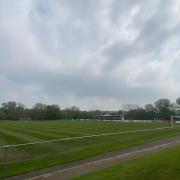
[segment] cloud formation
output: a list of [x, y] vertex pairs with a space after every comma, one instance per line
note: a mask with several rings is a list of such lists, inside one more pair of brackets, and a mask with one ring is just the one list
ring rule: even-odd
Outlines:
[[26, 104], [31, 105], [37, 101], [41, 101], [45, 103], [56, 103], [63, 107], [74, 105], [80, 106], [83, 109], [90, 109], [94, 106], [100, 109], [119, 109], [122, 103], [136, 103], [142, 105], [162, 97], [174, 99], [179, 96], [180, 84], [180, 63], [179, 59], [180, 55], [180, 2], [177, 0], [153, 0], [149, 1], [141, 0], [93, 0], [89, 1], [79, 0], [17, 0], [16, 2], [9, 0], [2, 0], [0, 3], [0, 81], [1, 85], [0, 102], [11, 100], [21, 101]]

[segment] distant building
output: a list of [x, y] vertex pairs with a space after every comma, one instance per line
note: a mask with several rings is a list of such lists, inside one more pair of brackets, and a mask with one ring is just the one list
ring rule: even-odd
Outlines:
[[103, 115], [96, 115], [96, 119], [101, 120], [122, 120], [122, 115], [114, 115], [110, 114], [107, 114]]
[[32, 119], [29, 117], [20, 117], [19, 120], [26, 121], [30, 121]]

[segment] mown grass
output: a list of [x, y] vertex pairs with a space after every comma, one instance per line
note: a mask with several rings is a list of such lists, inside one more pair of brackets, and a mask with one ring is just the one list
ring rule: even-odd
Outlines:
[[[173, 136], [180, 135], [180, 129], [176, 129], [156, 130], [154, 131], [140, 132], [125, 134], [120, 134], [107, 136], [87, 138], [83, 139], [63, 141], [51, 143], [36, 145], [26, 146], [14, 148], [10, 148], [8, 151], [8, 164], [7, 175], [10, 176], [17, 174], [31, 171], [60, 164], [74, 161], [94, 156], [99, 154], [117, 150], [136, 145], [149, 142], [163, 138]], [[0, 122], [0, 145], [15, 144], [30, 142], [47, 140], [71, 137], [88, 135], [123, 131], [150, 128], [166, 126], [164, 124], [154, 123], [125, 123], [103, 122], [95, 122], [69, 121], [65, 121], [21, 122], [16, 122], [9, 121], [5, 122]], [[2, 175], [3, 167], [4, 152], [0, 150], [0, 172]]]
[[122, 180], [150, 180], [154, 179], [161, 180], [179, 180], [180, 178], [180, 146], [177, 147], [164, 150], [162, 150], [159, 152], [154, 153], [150, 155], [147, 155], [141, 158], [139, 158], [135, 160], [129, 161], [129, 162], [114, 166], [110, 168], [107, 168], [103, 170], [92, 173], [76, 178], [73, 179], [76, 180], [110, 180], [108, 179], [115, 180], [119, 179]]

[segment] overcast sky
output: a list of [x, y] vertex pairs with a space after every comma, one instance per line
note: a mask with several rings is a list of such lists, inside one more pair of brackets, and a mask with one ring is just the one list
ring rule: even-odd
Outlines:
[[0, 103], [12, 100], [20, 102], [30, 106], [39, 101], [49, 104], [59, 104], [61, 108], [73, 105], [79, 106], [82, 109], [90, 109], [94, 108], [103, 109], [120, 109], [121, 104], [130, 103], [142, 105], [146, 103], [152, 103], [159, 98], [166, 97], [173, 100], [180, 96], [180, 0], [72, 0], [0, 0]]

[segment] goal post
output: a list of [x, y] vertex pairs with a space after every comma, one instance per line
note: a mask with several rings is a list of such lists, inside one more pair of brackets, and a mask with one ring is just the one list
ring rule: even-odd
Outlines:
[[174, 125], [174, 124], [179, 123], [180, 123], [180, 116], [171, 116], [171, 125], [173, 129]]

